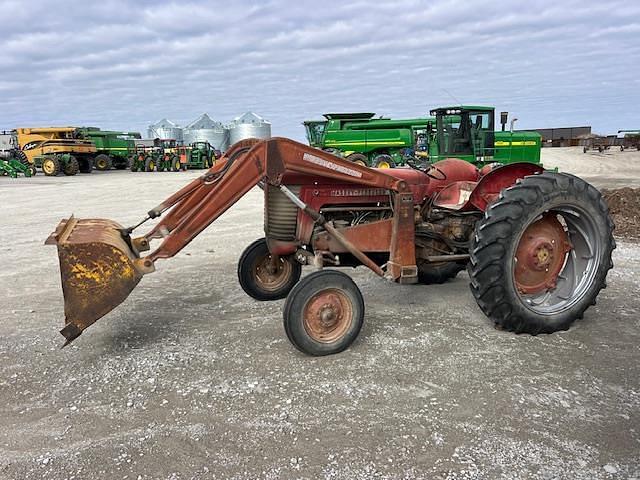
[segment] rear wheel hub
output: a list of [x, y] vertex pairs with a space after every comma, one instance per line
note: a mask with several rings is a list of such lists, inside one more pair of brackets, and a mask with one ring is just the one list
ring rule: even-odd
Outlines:
[[520, 240], [516, 252], [515, 282], [519, 292], [527, 294], [535, 294], [555, 288], [558, 276], [563, 268], [567, 253], [572, 249], [566, 232], [554, 213], [545, 213], [543, 217], [527, 227]]

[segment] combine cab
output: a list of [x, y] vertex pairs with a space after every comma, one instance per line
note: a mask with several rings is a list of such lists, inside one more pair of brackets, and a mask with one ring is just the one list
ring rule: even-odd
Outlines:
[[502, 118], [503, 131], [495, 131], [494, 114], [494, 108], [481, 106], [458, 106], [456, 107], [445, 107], [432, 110], [430, 114], [436, 117], [437, 133], [437, 154], [432, 156], [432, 161], [447, 158], [458, 158], [480, 166], [493, 163], [506, 164], [521, 162], [540, 164], [541, 136], [534, 132], [522, 132], [504, 131], [506, 116]]

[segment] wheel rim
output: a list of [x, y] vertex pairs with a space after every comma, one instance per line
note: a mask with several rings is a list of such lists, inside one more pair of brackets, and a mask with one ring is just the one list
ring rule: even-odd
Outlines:
[[571, 206], [561, 206], [545, 213], [529, 225], [520, 238], [516, 252], [514, 267], [514, 283], [521, 302], [528, 308], [538, 314], [545, 315], [554, 315], [567, 310], [580, 301], [591, 286], [598, 269], [600, 256], [604, 246], [591, 216], [580, 208]]
[[102, 159], [99, 159], [97, 165], [98, 169], [106, 169], [107, 165], [107, 164], [106, 160]]
[[386, 161], [382, 161], [378, 163], [377, 168], [391, 168], [391, 165]]
[[260, 288], [266, 291], [275, 291], [286, 285], [293, 272], [293, 268], [291, 263], [280, 257], [274, 257], [270, 253], [257, 261], [254, 267], [254, 275], [257, 283]]
[[51, 160], [45, 160], [42, 165], [43, 170], [46, 174], [50, 174], [54, 172], [55, 170], [55, 166], [53, 161]]
[[303, 309], [303, 317], [304, 327], [308, 335], [316, 341], [322, 343], [332, 343], [343, 337], [350, 327], [353, 321], [353, 306], [351, 301], [344, 291], [334, 288], [330, 288], [317, 293], [308, 300]]
[[352, 163], [358, 164], [356, 165], [366, 166], [365, 162], [361, 160], [357, 160]]

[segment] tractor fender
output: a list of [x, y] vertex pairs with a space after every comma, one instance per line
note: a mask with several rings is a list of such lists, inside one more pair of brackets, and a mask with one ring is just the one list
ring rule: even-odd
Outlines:
[[433, 204], [439, 207], [459, 211], [479, 210], [484, 211], [490, 203], [496, 199], [502, 190], [515, 184], [517, 180], [529, 175], [540, 173], [544, 170], [540, 165], [523, 162], [518, 162], [491, 169], [477, 181], [469, 180], [457, 180], [449, 183], [435, 194]]
[[527, 162], [518, 162], [505, 165], [491, 170], [485, 175], [480, 180], [472, 192], [467, 203], [481, 211], [485, 211], [488, 205], [496, 199], [502, 190], [515, 184], [518, 179], [522, 179], [526, 176], [542, 173], [544, 170], [541, 165]]

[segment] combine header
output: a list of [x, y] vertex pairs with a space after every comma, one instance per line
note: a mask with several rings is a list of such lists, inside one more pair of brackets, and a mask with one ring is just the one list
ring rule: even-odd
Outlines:
[[[153, 273], [161, 260], [172, 258], [253, 187], [260, 185], [264, 189], [265, 237], [254, 241], [241, 255], [238, 267], [239, 283], [247, 294], [262, 302], [286, 297], [283, 314], [285, 334], [296, 348], [312, 356], [341, 352], [355, 340], [363, 324], [365, 311], [363, 296], [351, 277], [334, 268], [364, 265], [376, 275], [400, 284], [442, 283], [468, 266], [472, 293], [482, 311], [501, 327], [519, 333], [549, 333], [568, 328], [595, 300], [612, 265], [613, 225], [601, 195], [594, 187], [571, 175], [544, 171], [538, 164], [518, 163], [479, 170], [473, 164], [459, 159], [444, 159], [423, 170], [404, 168], [382, 170], [368, 168], [288, 139], [277, 138], [261, 141], [249, 140], [236, 143], [211, 169], [149, 211], [139, 224], [127, 228], [111, 220], [69, 218], [62, 221], [46, 242], [58, 248], [67, 322], [61, 332], [69, 343], [124, 300], [145, 275]], [[161, 221], [147, 233], [137, 236], [132, 233], [149, 220], [162, 216]], [[301, 278], [302, 265], [311, 265], [316, 271]], [[407, 286], [417, 295], [429, 294], [426, 288]]]

